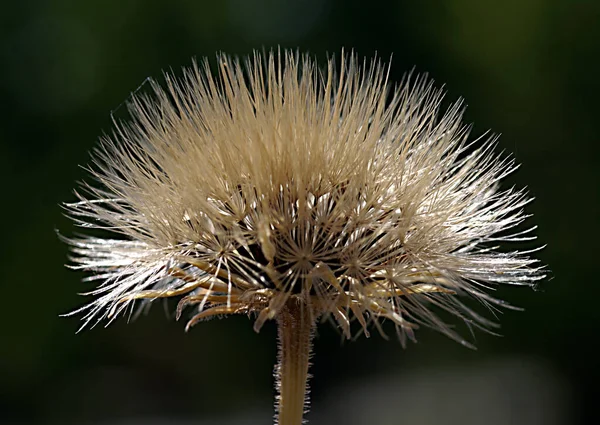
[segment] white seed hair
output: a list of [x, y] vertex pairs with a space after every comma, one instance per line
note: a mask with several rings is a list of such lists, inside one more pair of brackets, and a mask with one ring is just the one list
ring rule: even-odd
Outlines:
[[101, 281], [90, 294], [96, 298], [74, 313], [85, 312], [84, 326], [115, 317], [139, 300], [147, 303], [158, 298], [182, 296], [177, 313], [189, 304], [198, 309], [187, 327], [212, 316], [237, 313], [256, 314], [255, 329], [276, 316], [291, 296], [310, 306], [314, 316], [332, 319], [347, 337], [352, 337], [351, 322], [356, 319], [365, 334], [372, 323], [382, 332], [381, 319], [393, 321], [403, 344], [420, 324], [432, 327], [468, 345], [437, 313], [445, 310], [471, 325], [488, 329], [494, 325], [460, 300], [466, 294], [493, 310], [504, 303], [487, 294], [497, 284], [533, 285], [544, 276], [544, 269], [526, 252], [501, 252], [497, 244], [534, 239], [530, 229], [515, 230], [527, 217], [522, 208], [531, 200], [523, 190], [498, 188], [501, 180], [517, 168], [514, 162], [494, 153], [495, 137], [468, 141], [469, 128], [461, 123], [463, 107], [460, 101], [441, 114], [442, 93], [425, 77], [406, 77], [400, 86], [390, 89], [388, 69], [376, 61], [360, 64], [355, 55], [342, 55], [339, 67], [330, 59], [326, 69], [319, 69], [309, 56], [286, 51], [266, 54], [257, 53], [243, 61], [223, 55], [218, 56], [218, 73], [213, 77], [208, 60], [185, 71], [181, 81], [166, 74], [166, 91], [152, 81], [153, 95], [134, 95], [129, 104], [131, 123], [116, 123], [113, 135], [102, 140], [90, 171], [95, 180], [77, 194], [78, 202], [65, 205], [70, 215], [82, 227], [110, 231], [111, 238], [86, 236], [66, 239], [72, 246], [72, 267], [90, 272], [89, 280]]

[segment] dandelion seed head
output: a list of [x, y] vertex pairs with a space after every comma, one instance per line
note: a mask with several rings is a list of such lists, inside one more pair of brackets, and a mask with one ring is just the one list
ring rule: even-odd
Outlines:
[[330, 319], [350, 338], [353, 320], [367, 336], [372, 324], [383, 332], [380, 321], [392, 321], [403, 344], [423, 324], [465, 342], [438, 314], [444, 310], [473, 326], [488, 328], [493, 325], [462, 300], [474, 299], [492, 310], [503, 303], [488, 294], [498, 284], [532, 285], [544, 277], [543, 268], [525, 252], [499, 250], [498, 243], [532, 239], [531, 230], [515, 230], [526, 218], [523, 208], [530, 200], [522, 189], [500, 189], [500, 181], [517, 168], [513, 161], [494, 153], [495, 137], [469, 140], [469, 128], [462, 123], [463, 106], [460, 101], [442, 112], [443, 92], [425, 77], [408, 77], [396, 88], [388, 80], [388, 68], [377, 61], [360, 63], [355, 55], [342, 55], [339, 66], [331, 59], [323, 70], [308, 56], [286, 51], [278, 53], [258, 54], [244, 60], [218, 55], [218, 70], [213, 77], [208, 60], [185, 70], [181, 79], [166, 75], [166, 89], [153, 82], [153, 96], [134, 95], [129, 103], [130, 123], [115, 123], [114, 133], [101, 141], [89, 171], [95, 180], [77, 192], [78, 202], [65, 205], [77, 225], [111, 231], [111, 238], [85, 236], [68, 239], [72, 247], [72, 267], [87, 271], [91, 280], [100, 282], [91, 293], [93, 300], [75, 313], [84, 313], [84, 326], [115, 318], [138, 302], [147, 303], [166, 297], [179, 297], [178, 316], [186, 309], [195, 309], [187, 326], [217, 315], [246, 314], [255, 317], [255, 330], [276, 316], [292, 297], [308, 306], [312, 315]]

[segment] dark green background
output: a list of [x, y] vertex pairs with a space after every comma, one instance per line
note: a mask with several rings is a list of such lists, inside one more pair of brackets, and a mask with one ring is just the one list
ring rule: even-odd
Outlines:
[[[245, 316], [205, 322], [185, 335], [183, 324], [166, 317], [160, 305], [135, 323], [120, 322], [106, 329], [100, 327], [76, 335], [78, 319], [57, 317], [85, 302], [76, 293], [91, 288], [80, 282], [81, 274], [64, 269], [68, 248], [57, 240], [55, 229], [69, 236], [76, 230], [63, 215], [58, 203], [75, 199], [72, 192], [98, 136], [111, 128], [110, 114], [149, 76], [160, 77], [162, 70], [189, 65], [192, 57], [213, 57], [217, 51], [243, 55], [258, 47], [298, 47], [319, 57], [353, 48], [361, 56], [393, 57], [392, 78], [397, 81], [410, 69], [429, 73], [440, 85], [445, 82], [449, 100], [464, 96], [469, 106], [466, 115], [477, 136], [489, 128], [501, 134], [500, 148], [512, 153], [523, 166], [506, 184], [526, 185], [536, 200], [527, 210], [535, 215], [540, 244], [549, 245], [537, 256], [552, 269], [552, 277], [537, 291], [521, 288], [502, 288], [498, 295], [527, 310], [502, 314], [502, 339], [476, 333], [477, 351], [469, 351], [427, 329], [418, 333], [419, 343], [403, 351], [398, 342], [376, 337], [340, 344], [339, 334], [323, 325], [316, 343], [312, 386], [314, 418], [326, 417], [336, 387], [340, 399], [382, 376], [419, 376], [415, 371], [482, 370], [498, 361], [536, 366], [559, 389], [560, 406], [530, 403], [536, 409], [559, 410], [564, 415], [557, 423], [592, 423], [593, 394], [600, 376], [596, 346], [600, 319], [598, 281], [598, 153], [600, 50], [600, 1], [521, 0], [487, 1], [469, 0], [393, 2], [328, 0], [284, 1], [217, 0], [213, 1], [43, 0], [5, 2], [0, 13], [0, 164], [1, 198], [0, 423], [78, 424], [97, 423], [159, 423], [216, 423], [244, 412], [256, 412], [261, 423], [269, 423], [272, 395], [272, 369], [275, 357], [275, 327], [270, 323], [257, 336]], [[390, 424], [451, 423], [443, 420], [427, 422], [405, 419], [400, 409]], [[474, 408], [468, 398], [456, 406], [458, 413]], [[508, 380], [505, 392], [517, 391], [519, 383]], [[431, 410], [445, 401], [444, 397], [430, 400]], [[535, 390], [521, 400], [526, 405], [536, 397]], [[371, 404], [367, 399], [360, 410], [369, 411]]]

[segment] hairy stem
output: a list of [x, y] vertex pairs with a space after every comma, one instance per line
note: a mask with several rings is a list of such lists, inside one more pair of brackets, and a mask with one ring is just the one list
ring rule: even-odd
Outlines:
[[303, 416], [308, 407], [308, 388], [307, 383], [309, 376], [308, 371], [312, 345], [312, 341], [315, 319], [307, 306], [292, 297], [279, 314], [277, 319], [278, 329], [278, 363], [275, 370], [276, 380], [276, 387], [278, 391], [276, 407], [277, 416], [276, 425], [301, 425], [303, 421]]

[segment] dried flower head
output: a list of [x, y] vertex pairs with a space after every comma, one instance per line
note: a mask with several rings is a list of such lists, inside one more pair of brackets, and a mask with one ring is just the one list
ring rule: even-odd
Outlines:
[[526, 219], [522, 207], [530, 201], [523, 190], [499, 190], [499, 181], [516, 168], [513, 162], [493, 154], [494, 140], [468, 142], [468, 128], [461, 123], [462, 105], [458, 102], [440, 116], [441, 93], [426, 78], [408, 79], [399, 87], [389, 91], [386, 69], [377, 62], [360, 65], [355, 57], [342, 57], [338, 70], [332, 60], [321, 71], [309, 57], [288, 52], [264, 55], [256, 54], [244, 62], [219, 55], [217, 76], [213, 78], [208, 61], [185, 71], [180, 82], [166, 75], [167, 91], [152, 83], [154, 96], [134, 96], [128, 106], [134, 119], [129, 123], [118, 123], [112, 137], [102, 140], [91, 172], [97, 183], [84, 185], [86, 194], [78, 194], [79, 202], [67, 205], [70, 215], [83, 227], [110, 230], [115, 238], [87, 237], [72, 239], [74, 268], [91, 272], [90, 280], [100, 280], [92, 302], [78, 311], [86, 311], [85, 324], [113, 318], [137, 302], [180, 296], [178, 314], [188, 305], [196, 310], [186, 327], [213, 316], [244, 313], [255, 317], [254, 328], [258, 331], [266, 320], [276, 319], [294, 302], [311, 321], [330, 317], [349, 338], [354, 318], [367, 335], [370, 323], [381, 330], [380, 321], [385, 318], [394, 323], [403, 344], [419, 324], [432, 327], [466, 344], [437, 314], [444, 310], [475, 326], [489, 327], [489, 322], [463, 303], [460, 295], [466, 295], [491, 308], [503, 303], [486, 294], [489, 287], [499, 283], [530, 285], [543, 277], [543, 272], [525, 252], [498, 252], [497, 243], [528, 239], [531, 229], [512, 234], [508, 231]]

